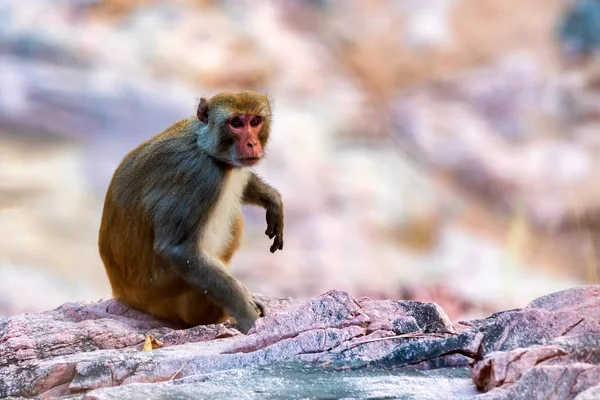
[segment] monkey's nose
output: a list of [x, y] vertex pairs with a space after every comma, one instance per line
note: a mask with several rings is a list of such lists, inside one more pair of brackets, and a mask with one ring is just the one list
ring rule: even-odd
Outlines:
[[247, 144], [247, 145], [249, 148], [253, 148], [257, 143], [252, 141], [248, 141]]

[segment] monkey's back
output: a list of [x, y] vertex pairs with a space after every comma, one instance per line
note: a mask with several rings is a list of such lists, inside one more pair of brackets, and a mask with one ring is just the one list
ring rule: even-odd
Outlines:
[[125, 299], [132, 306], [149, 302], [149, 296], [162, 297], [177, 296], [187, 289], [187, 284], [169, 267], [164, 259], [154, 251], [157, 221], [166, 216], [177, 223], [190, 225], [187, 234], [193, 237], [196, 233], [190, 221], [202, 220], [203, 216], [197, 213], [200, 203], [218, 195], [218, 190], [206, 176], [219, 173], [219, 169], [213, 166], [213, 161], [198, 148], [194, 119], [185, 119], [174, 124], [162, 133], [141, 144], [125, 156], [113, 175], [106, 194], [99, 236], [99, 250], [115, 297]]

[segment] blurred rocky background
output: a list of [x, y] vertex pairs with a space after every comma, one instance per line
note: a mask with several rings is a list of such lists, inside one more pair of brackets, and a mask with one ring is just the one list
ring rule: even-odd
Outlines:
[[232, 262], [232, 270], [252, 291], [274, 296], [310, 297], [334, 289], [375, 298], [410, 299], [438, 302], [453, 319], [480, 317], [502, 309], [521, 306], [541, 295], [583, 283], [599, 283], [600, 219], [600, 86], [600, 0], [259, 0], [3, 0], [0, 4], [0, 316], [47, 309], [67, 301], [94, 300], [111, 294], [97, 250], [97, 235], [105, 190], [116, 166], [127, 151], [179, 119], [193, 114], [199, 98], [223, 91], [249, 89], [267, 93], [275, 100], [275, 118], [269, 156], [256, 170], [283, 193], [286, 216], [285, 250], [270, 254], [263, 210], [246, 207], [245, 244]]

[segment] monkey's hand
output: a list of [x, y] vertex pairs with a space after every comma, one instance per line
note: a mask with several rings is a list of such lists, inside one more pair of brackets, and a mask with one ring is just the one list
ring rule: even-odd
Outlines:
[[284, 224], [283, 207], [280, 201], [279, 203], [273, 203], [267, 207], [266, 214], [267, 228], [265, 233], [270, 239], [274, 239], [273, 243], [270, 248], [270, 252], [273, 253], [277, 250], [282, 250], [284, 242], [283, 241], [283, 232]]
[[233, 314], [234, 319], [235, 317], [236, 324], [238, 328], [243, 334], [247, 334], [248, 332], [253, 326], [256, 320], [264, 315], [264, 305], [260, 302], [254, 299], [248, 292], [244, 302], [244, 306], [237, 310]]
[[264, 317], [268, 315], [268, 313], [265, 304], [261, 301], [254, 298], [255, 305], [256, 305], [260, 312], [260, 317]]

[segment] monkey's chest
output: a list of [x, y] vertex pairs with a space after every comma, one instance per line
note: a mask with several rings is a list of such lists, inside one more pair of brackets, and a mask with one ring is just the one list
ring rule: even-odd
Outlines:
[[200, 250], [215, 257], [220, 258], [229, 247], [234, 234], [234, 230], [237, 227], [236, 220], [241, 211], [241, 207], [243, 191], [248, 181], [249, 175], [249, 171], [245, 168], [232, 170], [226, 178], [222, 187], [218, 200], [211, 213], [200, 237], [198, 245]]

